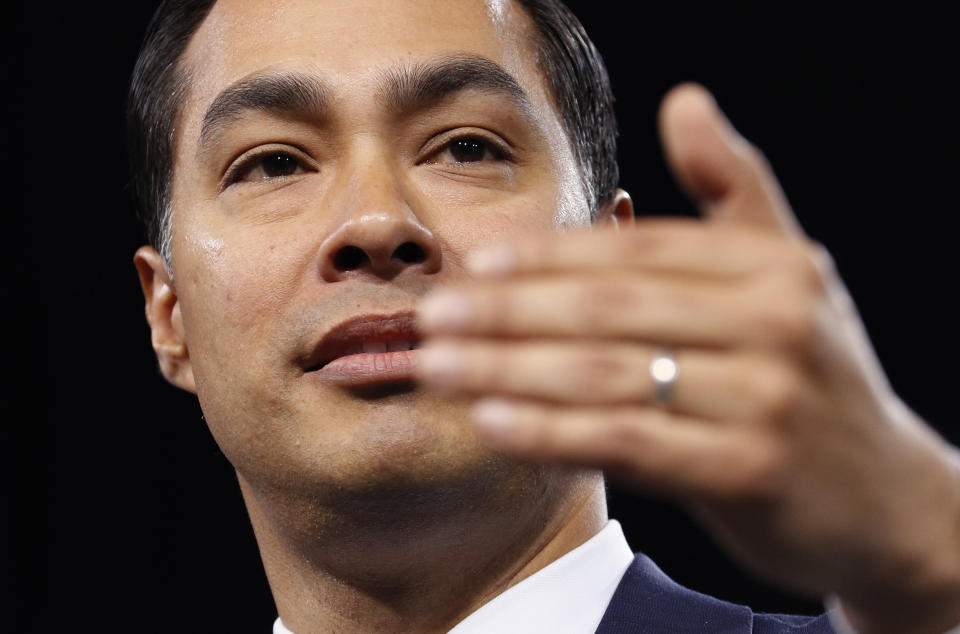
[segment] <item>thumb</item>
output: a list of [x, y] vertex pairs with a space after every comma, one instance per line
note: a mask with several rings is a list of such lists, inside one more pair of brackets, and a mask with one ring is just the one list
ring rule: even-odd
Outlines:
[[739, 135], [719, 109], [711, 94], [698, 84], [683, 84], [671, 90], [662, 102], [659, 117], [659, 130], [667, 161], [676, 178], [708, 218], [724, 222], [741, 222], [791, 235], [798, 235], [802, 232], [770, 167], [761, 152]]

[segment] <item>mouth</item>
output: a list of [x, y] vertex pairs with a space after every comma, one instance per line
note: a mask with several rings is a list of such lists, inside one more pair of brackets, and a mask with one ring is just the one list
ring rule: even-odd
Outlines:
[[405, 312], [389, 315], [363, 315], [352, 318], [336, 326], [326, 333], [303, 363], [304, 372], [312, 378], [329, 384], [352, 387], [413, 380], [421, 339], [416, 327], [414, 312]]

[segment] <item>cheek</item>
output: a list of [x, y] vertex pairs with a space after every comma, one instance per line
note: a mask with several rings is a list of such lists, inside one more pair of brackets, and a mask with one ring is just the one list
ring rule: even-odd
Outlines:
[[510, 189], [486, 189], [430, 183], [433, 187], [422, 187], [424, 221], [438, 238], [449, 247], [454, 254], [465, 253], [489, 244], [507, 240], [515, 240], [522, 234], [540, 234], [574, 224], [574, 219], [580, 217], [588, 219], [579, 186], [567, 188], [538, 172], [535, 177], [525, 177]]
[[278, 336], [278, 318], [297, 290], [303, 259], [295, 255], [301, 251], [295, 237], [286, 236], [283, 240], [267, 235], [250, 236], [246, 239], [201, 235], [192, 240], [184, 242], [182, 254], [183, 267], [174, 267], [187, 272], [183, 279], [176, 278], [186, 334], [198, 384], [224, 372], [217, 369], [225, 366], [262, 375], [265, 368], [278, 367], [273, 357], [281, 347], [276, 345]]
[[435, 220], [431, 229], [446, 247], [450, 261], [446, 264], [460, 264], [469, 253], [488, 245], [515, 240], [522, 234], [541, 234], [554, 228], [555, 205], [537, 199], [525, 200], [514, 199], [486, 207], [466, 206], [462, 209], [455, 207], [449, 208]]

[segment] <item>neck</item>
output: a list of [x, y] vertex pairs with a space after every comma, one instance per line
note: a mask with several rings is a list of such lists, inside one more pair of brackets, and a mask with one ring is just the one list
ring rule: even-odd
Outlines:
[[586, 541], [602, 529], [607, 520], [603, 477], [598, 473], [539, 466], [522, 487], [506, 487], [493, 496], [489, 489], [446, 495], [399, 496], [395, 490], [380, 499], [367, 498], [333, 508], [312, 501], [260, 490], [240, 477], [240, 483], [281, 620], [294, 632], [339, 631], [445, 632], [484, 603]]

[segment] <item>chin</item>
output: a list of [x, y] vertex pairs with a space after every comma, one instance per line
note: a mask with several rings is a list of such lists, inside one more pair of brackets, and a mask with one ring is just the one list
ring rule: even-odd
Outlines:
[[373, 505], [414, 504], [430, 499], [434, 505], [445, 497], [467, 500], [493, 486], [504, 487], [513, 480], [524, 481], [540, 469], [521, 464], [489, 449], [476, 435], [468, 418], [469, 401], [419, 391], [411, 384], [386, 384], [338, 390], [323, 395], [315, 393], [281, 419], [273, 419], [244, 443], [221, 443], [221, 448], [244, 478], [255, 490], [300, 497], [322, 505], [369, 504]]

